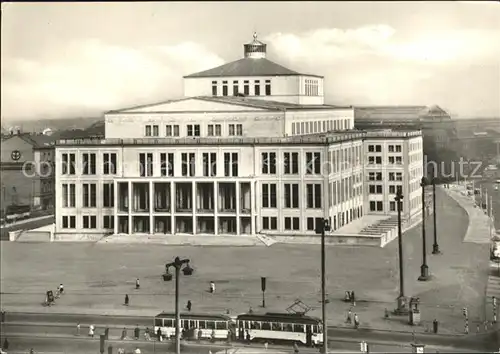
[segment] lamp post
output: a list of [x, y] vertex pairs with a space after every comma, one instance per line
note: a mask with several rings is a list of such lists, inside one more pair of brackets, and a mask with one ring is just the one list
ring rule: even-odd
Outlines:
[[170, 267], [175, 267], [175, 323], [176, 331], [175, 329], [176, 345], [176, 354], [180, 354], [180, 321], [179, 298], [179, 287], [180, 271], [183, 265], [186, 265], [182, 270], [185, 276], [191, 276], [194, 270], [189, 266], [189, 259], [181, 259], [177, 256], [172, 263], [165, 264], [166, 272], [163, 276], [164, 281], [172, 281], [172, 275], [169, 271]]
[[402, 226], [401, 213], [402, 201], [404, 197], [401, 190], [399, 188], [396, 195], [395, 200], [397, 204], [398, 226], [398, 242], [399, 264], [400, 286], [400, 292], [399, 296], [397, 300], [397, 305], [396, 314], [404, 315], [408, 313], [408, 310], [406, 304], [406, 297], [404, 291], [404, 277], [403, 258], [402, 235]]
[[316, 233], [321, 235], [321, 296], [322, 312], [323, 334], [323, 342], [322, 353], [327, 354], [327, 334], [326, 311], [326, 282], [325, 278], [326, 268], [325, 240], [325, 232], [331, 230], [328, 219], [322, 219], [316, 226]]
[[425, 188], [427, 184], [427, 179], [423, 176], [421, 180], [422, 196], [422, 248], [423, 246], [422, 253], [423, 255], [421, 269], [421, 273], [418, 279], [420, 281], [425, 281], [429, 280], [429, 271], [427, 263], [426, 236], [426, 226], [425, 222], [426, 216], [425, 193]]
[[439, 247], [437, 239], [437, 219], [436, 198], [436, 178], [432, 178], [433, 198], [433, 217], [434, 237], [434, 241], [432, 254], [436, 255], [441, 253], [439, 249]]

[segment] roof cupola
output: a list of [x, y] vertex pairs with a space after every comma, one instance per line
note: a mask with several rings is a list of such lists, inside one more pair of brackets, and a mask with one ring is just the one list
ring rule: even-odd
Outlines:
[[257, 40], [257, 34], [255, 31], [253, 35], [253, 39], [252, 43], [244, 44], [244, 57], [247, 58], [251, 58], [255, 59], [264, 58], [266, 57], [266, 47], [267, 45]]

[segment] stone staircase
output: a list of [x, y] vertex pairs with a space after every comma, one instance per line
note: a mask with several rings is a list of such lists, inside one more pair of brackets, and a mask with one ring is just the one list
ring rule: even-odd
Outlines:
[[359, 233], [359, 234], [364, 235], [384, 235], [394, 230], [398, 225], [397, 217], [391, 217], [386, 219], [385, 219], [378, 222], [374, 224], [368, 226], [362, 229]]
[[231, 246], [235, 247], [240, 246], [269, 246], [271, 242], [266, 242], [255, 236], [219, 236], [197, 235], [151, 235], [147, 234], [141, 235], [116, 234], [107, 236], [98, 241], [98, 243], [123, 243], [128, 244], [133, 243], [152, 244], [156, 244], [184, 246]]

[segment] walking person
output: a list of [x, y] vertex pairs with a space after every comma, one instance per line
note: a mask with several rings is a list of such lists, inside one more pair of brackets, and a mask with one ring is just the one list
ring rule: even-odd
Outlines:
[[136, 280], [136, 283], [135, 288], [138, 289], [140, 288], [140, 282], [138, 277]]
[[354, 291], [351, 291], [351, 301], [353, 306], [356, 306], [356, 300]]
[[191, 301], [189, 300], [188, 299], [186, 307], [188, 311], [191, 311], [192, 305]]
[[121, 338], [121, 340], [125, 340], [127, 337], [127, 330], [125, 326], [122, 331]]
[[211, 294], [215, 293], [215, 288], [216, 290], [215, 285], [215, 284], [212, 280], [210, 283], [210, 293], [213, 293]]
[[268, 343], [267, 340], [264, 344], [264, 347], [267, 352], [268, 347]]
[[348, 312], [346, 320], [347, 323], [350, 324], [352, 323], [352, 312], [350, 308], [348, 311]]
[[89, 327], [89, 331], [88, 335], [93, 338], [94, 336], [95, 331], [95, 327], [92, 323]]
[[157, 333], [156, 332], [158, 342], [161, 342], [162, 340], [162, 335], [161, 328], [158, 328]]
[[140, 336], [140, 330], [137, 324], [136, 327], [134, 330], [134, 334], [135, 340], [138, 340]]
[[64, 287], [62, 283], [61, 283], [58, 288], [59, 293], [62, 295], [64, 292]]
[[129, 297], [127, 293], [125, 296], [125, 306], [128, 306], [129, 304]]
[[354, 314], [354, 325], [355, 329], [358, 329], [359, 327], [359, 318], [357, 314]]
[[80, 336], [80, 333], [81, 327], [80, 323], [77, 323], [76, 330], [76, 335], [79, 336]]

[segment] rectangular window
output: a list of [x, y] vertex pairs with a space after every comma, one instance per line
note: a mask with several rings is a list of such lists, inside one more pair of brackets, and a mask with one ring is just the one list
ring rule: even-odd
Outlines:
[[270, 96], [271, 94], [271, 80], [265, 80], [265, 94], [266, 96]]
[[262, 184], [262, 207], [265, 208], [275, 208], [277, 207], [277, 203], [276, 192], [277, 191], [276, 184], [268, 183], [270, 184]]
[[244, 80], [244, 95], [247, 96], [249, 95], [249, 82], [248, 80]]
[[140, 176], [143, 177], [149, 177], [153, 176], [153, 154], [151, 153], [140, 153], [139, 156], [139, 168]]
[[63, 202], [63, 207], [72, 208], [76, 207], [76, 185], [74, 184], [63, 184], [62, 186]]
[[209, 124], [208, 126], [207, 135], [210, 136], [221, 136], [221, 125], [219, 124]]
[[299, 218], [297, 217], [285, 217], [284, 220], [284, 229], [287, 231], [295, 231], [300, 230], [300, 225]]
[[307, 231], [315, 231], [317, 226], [321, 225], [322, 221], [322, 218], [318, 218], [308, 217], [307, 220]]
[[239, 92], [238, 91], [238, 82], [239, 81], [235, 80], [233, 82], [233, 96], [237, 96]]
[[242, 136], [242, 124], [229, 124], [228, 135], [231, 136]]
[[145, 136], [148, 137], [152, 136], [152, 129], [151, 125], [146, 125], [145, 128]]
[[94, 153], [83, 153], [82, 156], [82, 174], [85, 175], [95, 175], [96, 173], [96, 154]]
[[104, 216], [103, 217], [103, 228], [106, 229], [114, 229], [114, 216], [112, 215], [106, 215]]
[[62, 219], [62, 228], [67, 229], [75, 229], [76, 227], [76, 216], [63, 216]]
[[395, 201], [391, 201], [390, 204], [390, 210], [391, 212], [396, 211], [396, 203]]
[[307, 184], [306, 186], [307, 204], [306, 208], [315, 208], [313, 209], [321, 208], [322, 202], [321, 188], [321, 184]]
[[169, 137], [177, 137], [181, 134], [180, 133], [179, 125], [166, 125], [166, 136]]
[[284, 153], [284, 161], [283, 165], [284, 169], [284, 174], [298, 174], [299, 172], [298, 165], [299, 167], [298, 157], [298, 153]]
[[277, 230], [277, 217], [262, 217], [262, 229], [265, 230]]
[[238, 175], [238, 153], [224, 153], [224, 176], [228, 177], [232, 176], [237, 177]]
[[272, 152], [266, 153], [268, 152], [263, 152], [265, 153], [261, 153], [262, 167], [262, 174], [276, 174], [276, 153]]
[[223, 81], [222, 92], [223, 96], [228, 96], [228, 83], [227, 81]]
[[392, 152], [391, 153], [395, 151], [394, 145], [389, 145], [388, 148], [388, 152]]
[[375, 145], [375, 152], [381, 152], [382, 150], [382, 149], [381, 145]]
[[195, 176], [195, 154], [193, 153], [181, 153], [181, 166], [182, 164], [181, 172], [182, 176], [191, 176], [191, 177]]
[[187, 136], [200, 136], [200, 125], [198, 124], [194, 124], [196, 125], [187, 125]]
[[321, 154], [320, 152], [316, 152], [312, 153], [307, 151], [306, 156], [306, 174], [321, 174]]
[[299, 185], [297, 184], [285, 184], [284, 187], [285, 204], [285, 208], [299, 208]]
[[174, 153], [160, 153], [160, 164], [161, 176], [174, 176]]
[[96, 206], [96, 184], [94, 183], [86, 183], [82, 185], [82, 194], [83, 202], [82, 204], [84, 208], [95, 208]]
[[84, 215], [83, 218], [83, 229], [95, 229], [97, 228], [96, 217], [95, 215], [90, 215], [92, 216], [86, 215]]
[[212, 96], [217, 96], [217, 81], [212, 81]]
[[254, 95], [256, 96], [260, 96], [260, 82], [259, 80], [255, 80], [254, 83]]
[[400, 145], [396, 145], [395, 147], [395, 151], [398, 152], [402, 152], [402, 146]]
[[115, 153], [103, 153], [103, 174], [108, 175], [112, 175], [116, 174], [117, 168], [117, 154]]
[[158, 137], [159, 135], [159, 126], [157, 125], [153, 125], [153, 135], [154, 137]]
[[203, 176], [216, 176], [217, 174], [217, 166], [216, 153], [204, 153], [202, 154], [203, 166]]
[[112, 183], [104, 183], [103, 186], [103, 207], [108, 208], [114, 207], [114, 184]]

